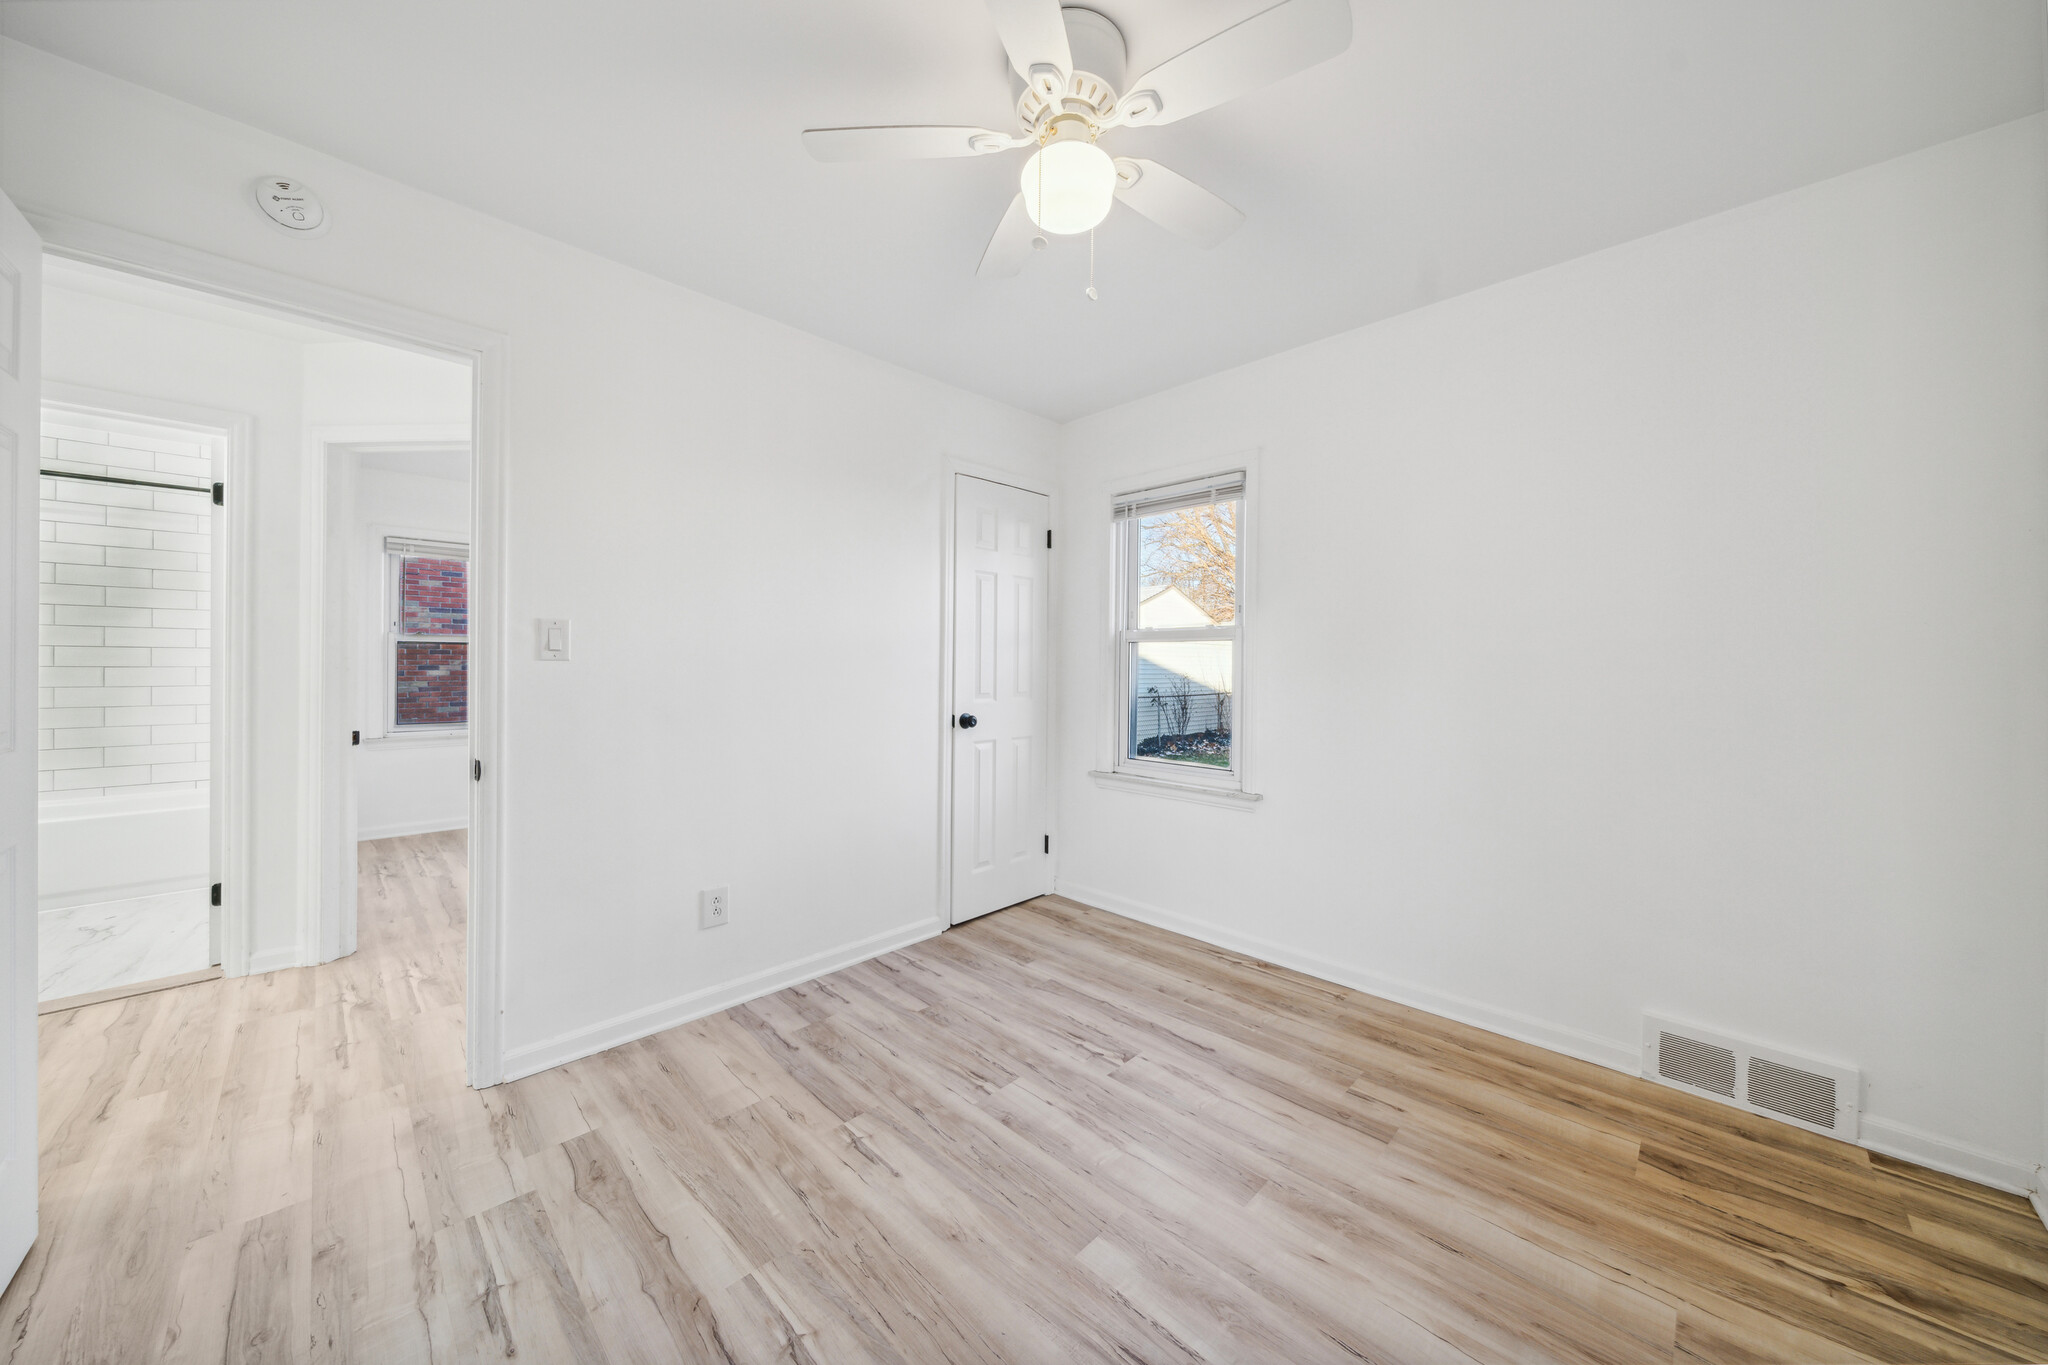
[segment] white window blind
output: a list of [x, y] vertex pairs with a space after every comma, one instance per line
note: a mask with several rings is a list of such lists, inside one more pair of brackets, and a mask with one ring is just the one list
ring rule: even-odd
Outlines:
[[385, 538], [385, 549], [387, 553], [411, 556], [461, 560], [466, 561], [469, 555], [469, 546], [462, 544], [392, 536]]
[[1244, 476], [1242, 470], [1212, 478], [1121, 494], [1114, 499], [1114, 520], [1134, 519], [1183, 508], [1242, 498], [1244, 490]]

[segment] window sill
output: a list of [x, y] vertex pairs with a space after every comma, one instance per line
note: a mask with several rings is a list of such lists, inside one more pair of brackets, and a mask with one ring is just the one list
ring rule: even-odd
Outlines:
[[1262, 794], [1201, 784], [1176, 782], [1170, 780], [1108, 771], [1095, 770], [1088, 773], [1097, 785], [1105, 789], [1145, 793], [1166, 798], [1252, 812], [1263, 799]]
[[393, 748], [466, 747], [469, 737], [465, 729], [365, 736], [360, 747], [369, 748]]

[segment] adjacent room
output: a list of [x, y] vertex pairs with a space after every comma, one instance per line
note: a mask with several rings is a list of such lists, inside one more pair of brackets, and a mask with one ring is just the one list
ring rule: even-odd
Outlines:
[[15, 1362], [1965, 1362], [2048, 1360], [2048, 0], [882, 0], [875, 4], [0, 0], [0, 642], [0, 1315]]
[[[289, 712], [263, 705], [264, 684], [285, 679], [303, 651], [323, 650], [335, 725], [361, 753], [335, 756], [331, 861], [345, 878], [321, 896], [336, 946], [353, 935], [357, 842], [465, 829], [466, 599], [470, 377], [466, 366], [363, 340], [126, 272], [57, 259], [45, 270], [38, 512], [39, 994], [43, 1012], [187, 983], [276, 950], [293, 926], [249, 922], [256, 903], [290, 905], [291, 889], [231, 875], [298, 832], [278, 805], [252, 812], [250, 792], [276, 789], [282, 753], [301, 741]], [[330, 528], [323, 603], [294, 602], [294, 583], [308, 587], [303, 517], [282, 498], [296, 487], [321, 492]], [[439, 565], [435, 609], [422, 612], [419, 564]]]

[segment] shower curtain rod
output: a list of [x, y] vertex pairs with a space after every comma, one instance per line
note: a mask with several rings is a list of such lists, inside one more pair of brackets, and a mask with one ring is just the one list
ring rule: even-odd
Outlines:
[[206, 486], [181, 485], [161, 482], [48, 469], [40, 469], [41, 476], [121, 485], [145, 487], [202, 494], [209, 494], [213, 489]]

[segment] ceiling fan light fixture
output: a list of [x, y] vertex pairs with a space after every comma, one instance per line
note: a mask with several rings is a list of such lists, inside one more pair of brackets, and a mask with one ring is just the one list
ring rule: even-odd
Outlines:
[[981, 256], [975, 274], [990, 279], [1014, 277], [1051, 236], [1091, 233], [1117, 202], [1172, 234], [1203, 248], [1218, 246], [1243, 220], [1244, 215], [1219, 197], [1152, 160], [1110, 157], [1095, 144], [1100, 133], [1185, 119], [1334, 57], [1353, 42], [1353, 0], [1260, 0], [1265, 8], [1130, 77], [1126, 39], [1115, 20], [1086, 6], [1093, 0], [985, 0], [1012, 72], [1023, 79], [1014, 131], [952, 125], [890, 125], [804, 129], [803, 144], [818, 162], [955, 158], [999, 154], [1036, 142], [1036, 149]]
[[1019, 180], [1026, 211], [1033, 224], [1044, 232], [1062, 235], [1083, 234], [1101, 223], [1110, 210], [1119, 179], [1112, 158], [1093, 142], [1092, 132], [1078, 116], [1058, 117], [1046, 142], [1026, 163]]

